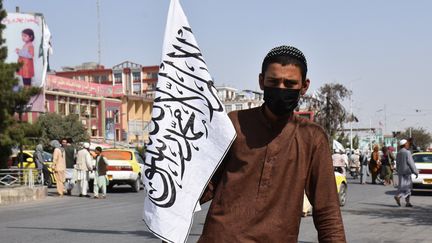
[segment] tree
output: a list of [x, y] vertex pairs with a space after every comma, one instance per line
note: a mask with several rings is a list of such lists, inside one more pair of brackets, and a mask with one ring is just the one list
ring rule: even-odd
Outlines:
[[71, 138], [75, 143], [80, 142], [89, 141], [89, 135], [82, 123], [81, 123], [77, 114], [70, 114], [66, 116], [62, 116], [58, 114], [54, 113], [49, 113], [39, 117], [37, 124], [40, 128], [41, 132], [41, 142], [46, 145], [52, 140], [56, 139], [57, 140], [64, 138]]
[[403, 139], [408, 139], [411, 137], [413, 138], [415, 145], [415, 146], [420, 147], [421, 150], [426, 150], [432, 142], [432, 138], [430, 133], [427, 132], [427, 130], [421, 127], [417, 128], [409, 127], [403, 132], [397, 135], [398, 140]]
[[4, 45], [5, 41], [3, 38], [3, 30], [5, 29], [5, 25], [1, 24], [7, 14], [3, 7], [3, 2], [0, 0], [0, 168], [6, 168], [8, 158], [12, 152], [13, 147], [24, 143], [26, 135], [25, 131], [28, 131], [24, 127], [29, 127], [25, 123], [19, 122], [14, 118], [14, 115], [18, 110], [20, 118], [25, 109], [25, 108], [32, 96], [40, 92], [40, 88], [24, 88], [14, 91], [14, 87], [18, 86], [18, 80], [15, 76], [15, 72], [20, 68], [20, 64], [16, 63], [5, 63], [7, 56], [7, 47]]
[[306, 109], [311, 110], [315, 112], [315, 121], [322, 126], [328, 135], [330, 139], [336, 138], [337, 131], [343, 128], [343, 124], [346, 122], [349, 117], [354, 117], [353, 113], [349, 116], [346, 110], [341, 102], [345, 99], [349, 97], [353, 93], [341, 84], [335, 83], [330, 83], [328, 84], [324, 84], [315, 94], [311, 95], [305, 95], [302, 100], [301, 105], [306, 107]]

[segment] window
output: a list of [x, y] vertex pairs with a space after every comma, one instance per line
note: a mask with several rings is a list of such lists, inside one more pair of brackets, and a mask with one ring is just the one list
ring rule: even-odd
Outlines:
[[88, 116], [89, 114], [88, 108], [87, 105], [81, 105], [80, 108], [80, 112], [81, 116]]
[[120, 123], [120, 119], [119, 110], [116, 110], [114, 113], [114, 123], [116, 124]]
[[141, 84], [139, 83], [134, 83], [133, 86], [133, 92], [136, 94], [140, 94], [141, 90]]
[[236, 104], [236, 110], [242, 110], [243, 109], [243, 105], [241, 104]]
[[109, 80], [107, 75], [101, 75], [100, 77], [100, 81], [103, 82], [108, 82]]
[[69, 114], [79, 114], [78, 107], [76, 104], [69, 104]]
[[64, 103], [59, 103], [58, 106], [58, 114], [62, 115], [66, 115], [66, 104]]
[[139, 153], [135, 152], [135, 156], [137, 160], [138, 163], [140, 164], [144, 164], [144, 160], [143, 159]]
[[141, 76], [140, 78], [141, 75], [140, 72], [134, 72], [132, 73], [133, 81], [140, 81], [141, 80]]
[[114, 79], [116, 84], [122, 83], [122, 73], [115, 73], [114, 75]]
[[232, 111], [232, 105], [225, 105], [226, 114], [227, 113], [228, 113]]
[[93, 118], [96, 118], [97, 116], [97, 107], [96, 106], [92, 106], [90, 110], [91, 114], [92, 119]]
[[156, 88], [156, 83], [149, 83], [148, 86], [148, 90], [155, 90]]
[[92, 135], [90, 136], [96, 137], [98, 134], [98, 130], [96, 129], [92, 129], [91, 131]]

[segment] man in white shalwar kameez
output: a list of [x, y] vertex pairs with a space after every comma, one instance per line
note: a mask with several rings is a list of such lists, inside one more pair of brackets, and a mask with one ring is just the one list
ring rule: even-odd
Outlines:
[[408, 141], [403, 139], [399, 142], [400, 146], [400, 150], [397, 154], [396, 162], [397, 164], [397, 170], [399, 181], [397, 194], [394, 197], [398, 206], [401, 206], [400, 199], [404, 198], [406, 202], [406, 207], [411, 207], [413, 206], [410, 202], [411, 191], [412, 187], [412, 180], [411, 175], [414, 174], [418, 177], [418, 171], [413, 160], [411, 152], [408, 149], [410, 145]]
[[88, 193], [87, 195], [88, 189], [89, 171], [91, 171], [93, 166], [92, 165], [92, 159], [91, 155], [89, 151], [90, 144], [86, 142], [83, 144], [83, 148], [80, 149], [77, 154], [76, 168], [77, 172], [77, 183], [79, 192], [79, 196], [82, 197], [82, 196], [89, 197]]

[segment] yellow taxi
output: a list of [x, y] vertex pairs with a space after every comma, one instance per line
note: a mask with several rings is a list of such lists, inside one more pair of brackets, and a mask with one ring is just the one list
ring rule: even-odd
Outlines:
[[[112, 148], [110, 149], [106, 149], [102, 151], [102, 155], [106, 158], [108, 164], [107, 169], [107, 177], [109, 182], [108, 189], [112, 189], [114, 185], [119, 185], [126, 184], [132, 187], [134, 192], [138, 192], [143, 189], [143, 185], [141, 177], [141, 172], [144, 164], [144, 160], [142, 156], [134, 149]], [[90, 179], [94, 179], [94, 173], [90, 174]], [[90, 185], [93, 185], [93, 182], [90, 182]]]
[[[335, 178], [335, 180], [339, 197], [339, 204], [342, 208], [346, 203], [347, 189], [347, 181], [345, 176], [337, 171], [334, 172]], [[306, 195], [307, 194], [304, 195], [303, 204], [302, 216], [305, 217], [309, 215], [312, 215], [312, 207]]]
[[[56, 182], [51, 168], [52, 160], [52, 154], [47, 152], [43, 151], [42, 156], [44, 160], [44, 164], [48, 167], [50, 174], [48, 181], [44, 181], [44, 184], [50, 187]], [[23, 157], [22, 168], [25, 169], [33, 169], [37, 167], [33, 159], [34, 150], [23, 150]], [[21, 168], [21, 163], [19, 163], [19, 161], [20, 153], [18, 152], [19, 153], [12, 156], [11, 157], [11, 167], [17, 168]]]
[[340, 206], [344, 206], [346, 204], [347, 190], [347, 182], [346, 177], [342, 174], [338, 172], [334, 172], [335, 176], [336, 184], [338, 192], [339, 198], [339, 204]]

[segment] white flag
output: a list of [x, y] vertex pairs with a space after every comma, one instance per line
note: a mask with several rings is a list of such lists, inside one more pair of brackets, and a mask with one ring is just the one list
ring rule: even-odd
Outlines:
[[172, 0], [169, 9], [158, 82], [153, 108], [150, 141], [146, 150], [146, 158], [143, 176], [147, 194], [144, 200], [144, 209], [143, 218], [150, 230], [157, 236], [166, 241], [178, 243], [186, 241], [191, 227], [195, 207], [199, 206], [199, 199], [212, 176], [224, 157], [236, 136], [234, 128], [224, 110], [224, 106], [218, 98], [217, 93], [198, 45], [178, 0]]

